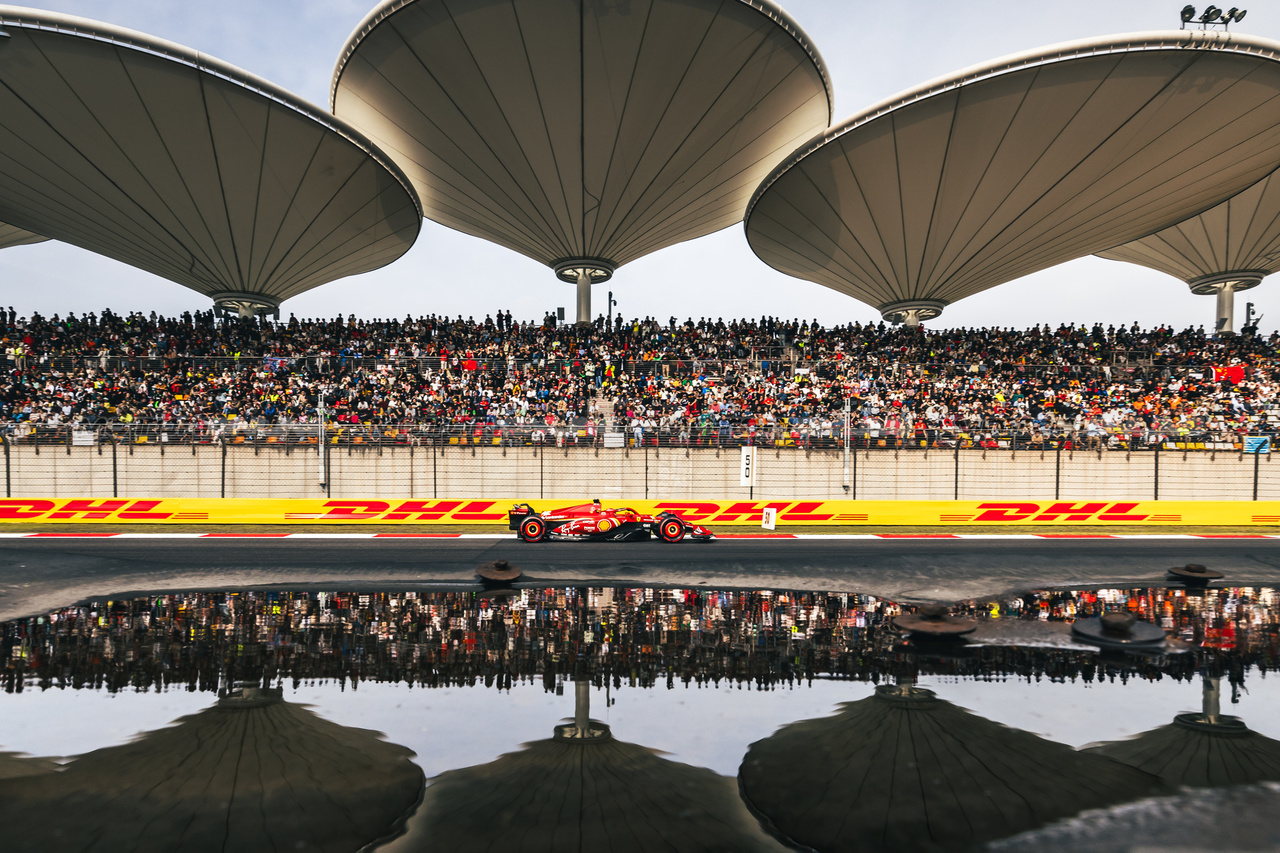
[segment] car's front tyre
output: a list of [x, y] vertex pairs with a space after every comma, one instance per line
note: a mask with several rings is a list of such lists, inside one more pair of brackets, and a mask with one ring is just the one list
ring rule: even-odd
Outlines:
[[668, 518], [663, 520], [659, 526], [659, 535], [663, 542], [675, 543], [681, 541], [685, 535], [685, 527], [682, 521], [674, 518]]

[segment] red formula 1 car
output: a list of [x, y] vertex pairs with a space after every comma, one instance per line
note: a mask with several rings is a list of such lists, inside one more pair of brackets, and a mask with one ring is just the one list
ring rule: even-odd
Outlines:
[[527, 542], [538, 542], [550, 539], [601, 540], [620, 541], [647, 540], [653, 535], [665, 542], [678, 542], [686, 538], [692, 541], [709, 541], [715, 538], [711, 531], [701, 526], [687, 522], [674, 513], [664, 512], [657, 515], [643, 515], [630, 508], [604, 508], [597, 499], [592, 503], [562, 508], [539, 513], [527, 504], [517, 504], [509, 512], [509, 529], [517, 531], [520, 538]]

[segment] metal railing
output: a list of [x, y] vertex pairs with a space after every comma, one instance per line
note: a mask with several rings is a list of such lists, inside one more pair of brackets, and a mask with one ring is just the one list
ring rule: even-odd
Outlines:
[[[1184, 428], [1148, 429], [1133, 432], [1045, 428], [1032, 431], [992, 425], [985, 427], [933, 427], [897, 430], [851, 426], [846, 443], [843, 421], [833, 419], [828, 426], [784, 422], [761, 427], [694, 417], [652, 426], [631, 426], [624, 420], [598, 422], [580, 417], [554, 423], [390, 423], [326, 424], [324, 442], [336, 446], [460, 446], [597, 448], [611, 449], [653, 447], [757, 447], [813, 450], [892, 450], [962, 449], [1150, 451], [1156, 448], [1183, 451], [1243, 451], [1246, 437], [1274, 440], [1277, 433], [1266, 429], [1190, 431]], [[9, 445], [73, 446], [169, 444], [182, 445], [316, 446], [322, 434], [317, 423], [266, 423], [213, 419], [207, 421], [140, 423], [117, 422], [100, 425], [21, 423], [0, 426], [0, 434]]]

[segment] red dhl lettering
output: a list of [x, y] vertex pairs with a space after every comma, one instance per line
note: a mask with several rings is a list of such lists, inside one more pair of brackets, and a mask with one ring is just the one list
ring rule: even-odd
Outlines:
[[984, 521], [999, 522], [1023, 521], [1040, 511], [1039, 503], [982, 503], [978, 508], [985, 511], [973, 519], [975, 523]]
[[[781, 513], [791, 502], [736, 502], [724, 510], [711, 521], [716, 522], [734, 522], [740, 519], [761, 520], [763, 515], [763, 510], [767, 508], [774, 508]], [[691, 517], [686, 520], [695, 520]]]
[[833, 514], [815, 514], [815, 510], [821, 507], [824, 502], [800, 502], [795, 505], [793, 509], [779, 513], [779, 521], [794, 522], [815, 522], [828, 521], [833, 518]]
[[347, 520], [370, 519], [375, 518], [390, 510], [390, 503], [381, 501], [327, 501], [324, 506], [332, 508], [321, 518], [328, 519], [343, 519]]
[[462, 505], [462, 501], [441, 500], [443, 501], [409, 501], [402, 503], [385, 516], [385, 520], [404, 520], [412, 518], [419, 520], [439, 520]]
[[666, 502], [655, 505], [659, 511], [666, 510], [678, 514], [686, 521], [694, 522], [707, 520], [719, 511], [720, 504], [712, 502]]
[[973, 519], [973, 523], [984, 522], [1013, 522], [1029, 520], [1033, 522], [1078, 522], [1093, 519], [1103, 522], [1142, 522], [1150, 517], [1145, 514], [1135, 514], [1131, 512], [1140, 505], [1136, 502], [1121, 502], [1110, 504], [1103, 502], [1088, 502], [1077, 504], [1069, 502], [1054, 502], [1042, 511], [1039, 503], [982, 503], [978, 508], [984, 511]]
[[54, 501], [48, 500], [16, 499], [5, 499], [0, 501], [0, 519], [31, 519], [38, 518], [47, 512], [54, 509], [56, 505]]
[[153, 512], [155, 508], [160, 505], [161, 501], [156, 500], [144, 501], [136, 501], [128, 507], [118, 513], [118, 518], [126, 520], [160, 520], [170, 518], [173, 513], [163, 512]]
[[91, 499], [67, 501], [58, 509], [47, 516], [51, 519], [70, 519], [80, 514], [86, 519], [104, 519], [128, 505], [128, 500], [109, 500], [95, 501]]
[[1074, 504], [1069, 502], [1059, 502], [1052, 505], [1034, 518], [1033, 521], [1057, 521], [1061, 519], [1068, 521], [1083, 521], [1101, 511], [1107, 506], [1107, 502]]
[[506, 511], [494, 512], [484, 512], [495, 505], [496, 501], [471, 501], [465, 506], [453, 512], [450, 516], [453, 520], [464, 521], [478, 521], [501, 520], [507, 519]]
[[1100, 521], [1123, 522], [1135, 522], [1147, 520], [1149, 516], [1145, 514], [1130, 514], [1139, 504], [1135, 502], [1129, 503], [1114, 503], [1109, 510], [1098, 516]]

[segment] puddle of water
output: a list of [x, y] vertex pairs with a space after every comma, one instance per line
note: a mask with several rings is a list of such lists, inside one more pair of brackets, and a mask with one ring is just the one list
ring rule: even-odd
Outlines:
[[[1214, 789], [1280, 777], [1280, 697], [1273, 671], [1280, 656], [1280, 600], [1271, 588], [1053, 590], [952, 609], [977, 625], [967, 641], [940, 643], [905, 638], [891, 623], [905, 609], [871, 596], [760, 591], [538, 588], [502, 593], [199, 593], [92, 602], [0, 626], [0, 751], [61, 758], [61, 772], [17, 755], [0, 756], [0, 830], [6, 849], [49, 849], [50, 839], [18, 827], [58, 825], [54, 849], [95, 838], [135, 847], [145, 838], [158, 849], [357, 849], [376, 842], [389, 849], [491, 849], [570, 849], [593, 838], [623, 849], [776, 849], [781, 837], [819, 850], [860, 849], [968, 849], [1099, 808], [1132, 809], [1131, 801], [1177, 794], [1179, 784]], [[1162, 626], [1170, 640], [1145, 654], [1101, 650], [1073, 635], [1071, 625], [1104, 612], [1127, 613]], [[1078, 748], [1155, 732], [1157, 756], [1120, 760]], [[585, 705], [594, 725], [574, 726]], [[1218, 775], [1192, 779], [1206, 765]]]

